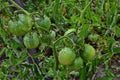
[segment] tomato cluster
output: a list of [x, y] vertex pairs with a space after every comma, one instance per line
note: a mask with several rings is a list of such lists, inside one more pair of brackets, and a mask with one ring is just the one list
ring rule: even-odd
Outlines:
[[[51, 39], [55, 39], [56, 35], [55, 31], [51, 30], [50, 31], [51, 22], [49, 18], [45, 16], [44, 19], [39, 19], [41, 18], [36, 19], [34, 23], [33, 20], [33, 18], [31, 16], [23, 14], [19, 14], [19, 16], [18, 20], [14, 21], [15, 20], [10, 20], [8, 23], [9, 28], [8, 28], [10, 32], [14, 35], [19, 36], [24, 36], [23, 41], [24, 44], [26, 48], [30, 49], [37, 48], [39, 46], [40, 42], [41, 39], [43, 40], [43, 42], [47, 39], [49, 38], [43, 37], [45, 36], [41, 34], [42, 31], [43, 30], [50, 32], [49, 33], [48, 37]], [[74, 50], [70, 47], [68, 46], [72, 46], [70, 44], [68, 45], [65, 43], [66, 47], [62, 48], [59, 53], [58, 55], [58, 59], [59, 63], [63, 65], [68, 66], [69, 69], [72, 70], [76, 70], [80, 69], [83, 65], [85, 61], [91, 60], [94, 59], [95, 53], [95, 49], [89, 44], [84, 44], [84, 49], [83, 53], [79, 56], [77, 56], [75, 50]], [[90, 35], [89, 38], [92, 41], [96, 41], [98, 37], [97, 35]], [[69, 31], [65, 33], [65, 36], [71, 32], [76, 30], [72, 29], [70, 30]], [[33, 25], [35, 25], [35, 30], [33, 29]], [[68, 39], [64, 39], [64, 43], [65, 41], [70, 42], [66, 40]], [[38, 31], [36, 30], [41, 30], [41, 31], [36, 32]], [[42, 35], [43, 38], [41, 38], [40, 37]]]
[[[10, 33], [18, 37], [23, 36], [24, 36], [23, 40], [25, 47], [29, 49], [36, 48], [37, 48], [40, 43], [40, 34], [39, 36], [38, 32], [35, 32], [38, 30], [33, 30], [33, 27], [37, 21], [37, 25], [36, 29], [40, 28], [40, 27], [46, 30], [49, 30], [51, 23], [51, 22], [49, 18], [45, 16], [44, 19], [40, 20], [41, 19], [37, 20], [34, 24], [34, 20], [31, 15], [22, 14], [18, 14], [18, 18], [15, 20], [10, 20], [8, 23], [8, 29]], [[51, 30], [50, 32], [50, 36], [53, 40], [54, 39], [56, 35], [54, 31]]]
[[84, 61], [86, 61], [94, 59], [95, 53], [95, 49], [89, 44], [85, 44], [84, 47], [84, 51], [81, 56], [77, 57], [79, 56], [76, 56], [75, 52], [70, 48], [66, 47], [62, 49], [59, 53], [58, 58], [60, 64], [68, 66], [69, 69], [72, 70], [76, 70], [80, 69], [83, 65]]

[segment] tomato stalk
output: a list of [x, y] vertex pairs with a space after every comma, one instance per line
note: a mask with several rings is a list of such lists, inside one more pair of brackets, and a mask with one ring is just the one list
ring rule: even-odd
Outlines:
[[20, 9], [22, 11], [28, 15], [30, 15], [30, 13], [21, 7], [12, 0], [9, 1], [15, 6], [15, 7]]

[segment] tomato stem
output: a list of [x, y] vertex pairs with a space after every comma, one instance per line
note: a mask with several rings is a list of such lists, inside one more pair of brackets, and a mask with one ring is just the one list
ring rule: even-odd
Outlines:
[[76, 45], [74, 44], [73, 40], [70, 40], [72, 39], [67, 36], [63, 36], [59, 38], [53, 43], [55, 44], [59, 41], [65, 38], [69, 39], [74, 46]]
[[55, 68], [54, 72], [55, 70], [55, 74], [58, 68], [58, 57], [56, 52], [55, 45], [53, 45], [53, 54], [55, 61], [54, 70]]
[[9, 1], [15, 6], [15, 7], [20, 9], [22, 11], [28, 15], [30, 15], [30, 13], [21, 7], [12, 0]]

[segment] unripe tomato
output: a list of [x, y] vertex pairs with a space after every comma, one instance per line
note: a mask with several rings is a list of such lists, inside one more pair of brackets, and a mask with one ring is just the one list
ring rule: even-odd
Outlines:
[[88, 37], [89, 40], [92, 41], [97, 41], [99, 37], [99, 35], [97, 34], [90, 34]]
[[85, 49], [83, 54], [82, 55], [83, 59], [86, 60], [92, 60], [94, 58], [95, 54], [95, 50], [91, 45], [87, 44], [85, 44]]
[[58, 58], [60, 64], [65, 65], [71, 65], [75, 59], [76, 55], [73, 50], [67, 47], [63, 48], [59, 53]]
[[77, 57], [79, 58], [76, 58], [74, 62], [69, 68], [69, 69], [73, 70], [77, 70], [81, 68], [83, 65], [83, 59], [81, 57]]
[[37, 48], [39, 44], [39, 37], [37, 33], [35, 32], [31, 32], [29, 33], [28, 33], [25, 35], [23, 41], [24, 39], [24, 45], [27, 46], [25, 47], [29, 49], [36, 48]]
[[[37, 20], [38, 25], [48, 30], [49, 28], [50, 30], [51, 23], [50, 19], [46, 16], [45, 16], [43, 20]], [[38, 26], [38, 28], [39, 28], [39, 27]]]
[[28, 16], [23, 14], [19, 14], [19, 18], [18, 21], [14, 21], [10, 20], [8, 23], [8, 28], [11, 33], [17, 36], [21, 36], [26, 34], [32, 27], [32, 18]]
[[23, 31], [28, 32], [30, 30], [31, 30], [33, 24], [32, 19], [30, 16], [22, 14], [19, 14], [19, 21], [21, 21], [24, 25], [25, 26], [21, 26], [23, 30]]

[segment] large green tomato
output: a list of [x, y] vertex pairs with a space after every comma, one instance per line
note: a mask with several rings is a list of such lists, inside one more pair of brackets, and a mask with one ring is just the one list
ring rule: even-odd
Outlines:
[[71, 65], [75, 59], [76, 55], [73, 50], [67, 47], [63, 48], [59, 53], [58, 58], [60, 64], [65, 65]]
[[39, 44], [39, 37], [37, 33], [35, 32], [31, 32], [29, 33], [28, 33], [25, 35], [23, 41], [24, 39], [24, 45], [27, 46], [25, 47], [29, 49], [36, 48], [37, 48]]
[[33, 22], [32, 23], [32, 18], [30, 16], [22, 14], [19, 14], [19, 21], [20, 21], [25, 25], [22, 27], [23, 31], [28, 32], [30, 30], [31, 30]]
[[85, 44], [85, 49], [83, 54], [82, 55], [83, 59], [86, 60], [92, 60], [93, 59], [95, 55], [95, 51], [94, 47], [89, 44]]
[[72, 62], [74, 63], [70, 65], [69, 68], [69, 69], [73, 70], [77, 70], [81, 68], [83, 65], [83, 59], [81, 57], [77, 57], [79, 58], [76, 58], [74, 62]]
[[16, 21], [12, 21], [11, 19], [8, 23], [8, 28], [11, 33], [17, 36], [22, 36], [26, 34], [30, 29], [31, 31], [32, 25], [32, 18], [30, 16], [22, 14], [17, 15], [19, 16], [19, 19]]
[[19, 20], [18, 22], [16, 21], [13, 22], [11, 19], [8, 24], [8, 28], [11, 33], [17, 36], [21, 36], [25, 34], [26, 32], [22, 30], [22, 27], [20, 27], [25, 25], [21, 22]]

